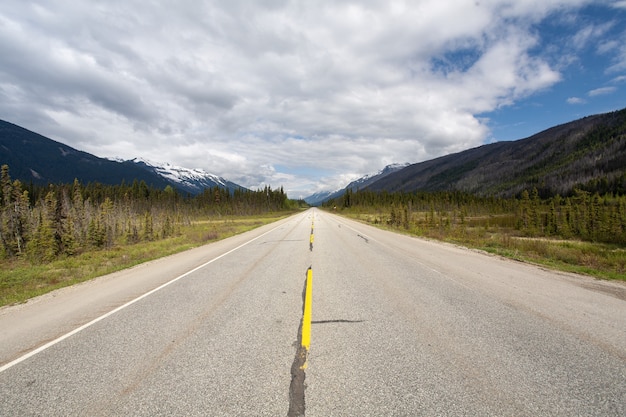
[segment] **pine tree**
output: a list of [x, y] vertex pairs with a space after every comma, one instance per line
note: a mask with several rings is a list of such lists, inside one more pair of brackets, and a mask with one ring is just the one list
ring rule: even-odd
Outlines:
[[143, 240], [147, 240], [149, 241], [153, 240], [153, 219], [152, 214], [148, 211], [147, 210], [144, 217], [143, 236]]
[[77, 249], [76, 235], [75, 226], [75, 221], [71, 212], [67, 217], [64, 225], [63, 234], [61, 238], [62, 242], [63, 253], [71, 256], [75, 254]]
[[36, 228], [28, 245], [28, 253], [30, 258], [38, 262], [49, 262], [55, 259], [60, 254], [60, 236], [57, 232], [57, 227], [55, 224], [55, 218], [57, 206], [57, 201], [54, 191], [50, 190], [46, 195], [43, 201], [40, 201], [37, 206], [39, 215]]
[[1, 169], [0, 180], [0, 191], [1, 195], [0, 204], [0, 242], [3, 256], [10, 257], [21, 255], [25, 250], [28, 231], [28, 224], [27, 220], [29, 209], [29, 203], [28, 192], [22, 190], [22, 185], [19, 180], [11, 181], [8, 165], [3, 165]]
[[88, 221], [86, 216], [85, 201], [84, 202], [82, 187], [79, 181], [75, 178], [72, 188], [72, 203], [70, 211], [71, 215], [70, 217], [73, 222], [72, 228], [75, 236], [75, 246], [80, 247], [86, 245], [87, 241]]
[[103, 247], [105, 242], [105, 233], [100, 222], [99, 217], [94, 217], [90, 219], [88, 226], [87, 235], [88, 242], [90, 246], [98, 248]]
[[104, 244], [107, 247], [112, 247], [114, 240], [114, 233], [116, 228], [114, 216], [114, 205], [112, 201], [109, 197], [106, 197], [104, 201], [100, 207], [100, 222], [103, 234]]

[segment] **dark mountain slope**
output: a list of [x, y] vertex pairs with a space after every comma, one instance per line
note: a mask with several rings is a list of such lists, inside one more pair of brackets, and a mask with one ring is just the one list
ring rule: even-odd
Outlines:
[[83, 183], [96, 182], [112, 185], [120, 184], [124, 181], [130, 185], [134, 180], [143, 181], [150, 186], [161, 189], [169, 185], [183, 193], [198, 194], [206, 188], [221, 187], [232, 191], [245, 188], [218, 176], [206, 172], [200, 169], [190, 169], [164, 164], [159, 165], [140, 159], [117, 161], [98, 157], [75, 149], [13, 124], [0, 120], [0, 165], [9, 164], [11, 177], [26, 183], [32, 182], [38, 184], [59, 183], [70, 183], [77, 179]]
[[9, 164], [11, 176], [26, 183], [31, 181], [38, 184], [59, 183], [70, 183], [77, 179], [83, 183], [98, 182], [105, 184], [120, 184], [124, 181], [130, 184], [136, 179], [154, 187], [163, 188], [169, 184], [165, 179], [138, 166], [131, 162], [118, 162], [100, 158], [85, 152], [80, 151], [13, 124], [0, 120], [0, 165]]
[[544, 194], [568, 194], [574, 187], [596, 182], [603, 182], [608, 186], [626, 188], [626, 184], [621, 184], [626, 177], [626, 109], [619, 111], [587, 117], [549, 129], [525, 139], [511, 142], [497, 142], [413, 165], [391, 174], [369, 186], [370, 190], [404, 191], [409, 192], [420, 190], [425, 191], [458, 190], [483, 195], [511, 196], [531, 187], [536, 187]]

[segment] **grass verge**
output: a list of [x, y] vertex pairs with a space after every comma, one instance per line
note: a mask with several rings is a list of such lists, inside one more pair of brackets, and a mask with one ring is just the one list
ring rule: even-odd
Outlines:
[[279, 213], [263, 216], [222, 218], [218, 220], [199, 221], [182, 228], [178, 236], [155, 241], [142, 242], [130, 245], [121, 244], [105, 250], [87, 251], [83, 253], [44, 264], [34, 264], [24, 259], [0, 261], [0, 306], [23, 302], [28, 299], [51, 291], [134, 266], [141, 263], [177, 253], [254, 229], [285, 217], [291, 213]]

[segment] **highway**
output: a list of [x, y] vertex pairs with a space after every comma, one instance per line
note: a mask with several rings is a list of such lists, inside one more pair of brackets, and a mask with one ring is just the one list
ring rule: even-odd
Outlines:
[[626, 285], [552, 271], [466, 249], [380, 230], [315, 208], [253, 231], [39, 297], [24, 304], [0, 309], [0, 416], [583, 416], [626, 416]]

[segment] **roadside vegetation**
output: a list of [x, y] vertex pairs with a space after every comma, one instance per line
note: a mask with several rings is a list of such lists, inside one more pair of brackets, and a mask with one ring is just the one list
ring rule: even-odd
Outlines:
[[435, 239], [480, 249], [513, 259], [540, 264], [555, 269], [586, 274], [603, 279], [626, 280], [626, 196], [592, 193], [582, 190], [575, 190], [571, 195], [563, 197], [558, 195], [541, 199], [536, 189], [523, 191], [517, 198], [480, 197], [460, 192], [377, 193], [368, 191], [348, 192], [344, 196], [323, 205], [327, 209], [332, 209], [346, 216], [381, 227], [418, 236]]
[[20, 302], [55, 289], [83, 281], [234, 235], [277, 220], [303, 207], [304, 202], [289, 200], [282, 189], [273, 190], [269, 187], [257, 191], [241, 190], [233, 192], [218, 188], [208, 189], [196, 196], [183, 196], [168, 186], [163, 190], [152, 188], [141, 182], [111, 186], [95, 183], [83, 185], [79, 182], [46, 186], [26, 185], [10, 178], [8, 166], [3, 165], [0, 177], [0, 306]]

